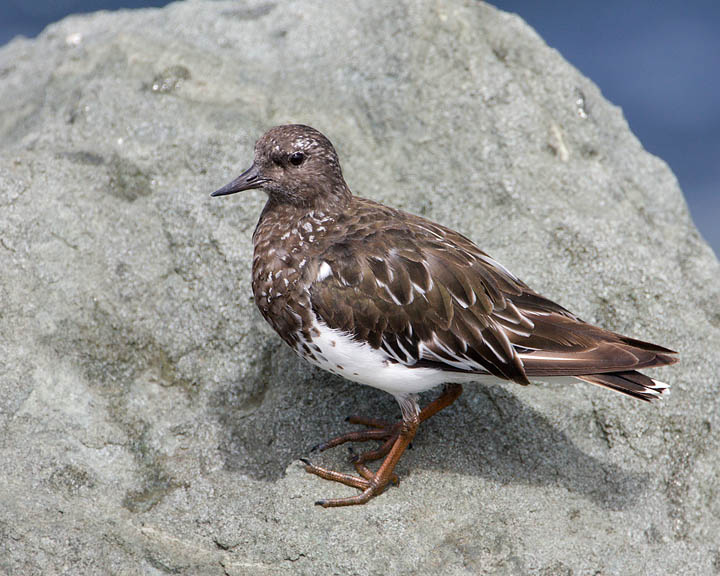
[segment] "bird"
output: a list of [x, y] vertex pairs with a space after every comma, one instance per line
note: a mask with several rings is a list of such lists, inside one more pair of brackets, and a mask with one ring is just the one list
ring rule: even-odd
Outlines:
[[[347, 420], [365, 427], [316, 445], [316, 453], [350, 442], [377, 441], [378, 447], [350, 456], [357, 474], [334, 471], [301, 458], [307, 473], [357, 489], [350, 497], [320, 499], [315, 503], [325, 508], [365, 504], [399, 481], [394, 469], [422, 422], [453, 403], [463, 392], [463, 384], [508, 381], [527, 386], [533, 380], [585, 381], [647, 402], [661, 397], [669, 387], [637, 370], [675, 364], [677, 353], [664, 347], [632, 338], [586, 323], [573, 313], [536, 292], [462, 234], [430, 220], [352, 194], [344, 179], [338, 155], [330, 140], [315, 128], [300, 124], [273, 126], [256, 142], [252, 167], [210, 196], [217, 197], [252, 189], [263, 189], [268, 196], [253, 235], [252, 288], [255, 302], [265, 320], [298, 355], [312, 364], [348, 380], [389, 392], [399, 403], [401, 417], [396, 423], [357, 415]], [[443, 386], [440, 396], [421, 409], [419, 402], [420, 393]], [[367, 464], [382, 460], [376, 471]]]

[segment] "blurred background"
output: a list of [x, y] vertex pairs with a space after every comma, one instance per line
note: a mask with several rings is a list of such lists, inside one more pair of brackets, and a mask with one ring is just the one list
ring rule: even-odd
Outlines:
[[[697, 226], [716, 252], [720, 256], [720, 35], [720, 3], [715, 0], [666, 0], [660, 3], [649, 0], [607, 0], [603, 2], [568, 0], [541, 2], [534, 0], [496, 0], [491, 3], [504, 10], [517, 13], [568, 60], [596, 83], [608, 99], [622, 108], [633, 131], [649, 151], [665, 160], [677, 176]], [[34, 37], [47, 25], [69, 14], [96, 10], [161, 6], [170, 3], [162, 0], [0, 0], [0, 46], [18, 35]]]

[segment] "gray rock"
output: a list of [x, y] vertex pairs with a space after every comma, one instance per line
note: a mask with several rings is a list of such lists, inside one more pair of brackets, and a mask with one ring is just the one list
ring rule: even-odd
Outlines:
[[[15, 574], [707, 574], [720, 572], [720, 452], [719, 448], [720, 266], [694, 228], [676, 180], [663, 162], [644, 151], [617, 109], [518, 18], [478, 2], [191, 2], [158, 9], [71, 17], [50, 27], [36, 40], [15, 40], [0, 51], [0, 537], [0, 573]], [[361, 508], [325, 510], [313, 506], [314, 499], [353, 493], [305, 474], [297, 462], [313, 444], [348, 429], [342, 418], [353, 412], [392, 418], [398, 410], [390, 396], [317, 372], [294, 357], [263, 322], [250, 299], [251, 234], [263, 203], [261, 191], [213, 201], [207, 195], [249, 164], [255, 139], [271, 124], [306, 122], [327, 133], [338, 149], [353, 191], [428, 216], [469, 235], [534, 287], [595, 323], [680, 350], [682, 364], [653, 372], [674, 387], [668, 401], [650, 406], [586, 385], [469, 387], [458, 403], [423, 426], [413, 449], [400, 462], [401, 485]], [[342, 448], [319, 457], [325, 464], [349, 470]]]

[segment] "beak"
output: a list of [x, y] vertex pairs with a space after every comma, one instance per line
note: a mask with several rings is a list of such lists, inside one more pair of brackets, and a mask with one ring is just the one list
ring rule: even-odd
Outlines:
[[234, 180], [228, 184], [212, 193], [211, 196], [214, 197], [233, 194], [239, 192], [251, 189], [258, 188], [268, 180], [261, 177], [260, 173], [256, 165], [253, 163], [251, 167]]

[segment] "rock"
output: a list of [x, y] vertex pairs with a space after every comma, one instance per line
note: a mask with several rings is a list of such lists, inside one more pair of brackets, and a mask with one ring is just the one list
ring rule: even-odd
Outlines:
[[[51, 26], [36, 40], [15, 40], [0, 51], [0, 423], [0, 572], [11, 574], [316, 574], [569, 574], [714, 573], [720, 564], [719, 444], [720, 266], [692, 224], [676, 180], [663, 162], [643, 150], [617, 108], [519, 19], [478, 2], [298, 2], [186, 2], [155, 10], [78, 15]], [[251, 234], [263, 203], [263, 192], [212, 200], [207, 196], [250, 163], [253, 143], [267, 127], [286, 122], [305, 122], [325, 132], [339, 149], [348, 183], [354, 192], [428, 216], [467, 234], [534, 287], [593, 322], [680, 350], [681, 365], [652, 372], [673, 386], [669, 400], [649, 406], [587, 385], [469, 387], [457, 404], [427, 423], [398, 467], [403, 483], [362, 508], [325, 510], [313, 506], [314, 499], [353, 493], [305, 474], [297, 462], [315, 443], [348, 429], [342, 418], [357, 413], [393, 418], [398, 412], [393, 398], [316, 371], [297, 359], [265, 325], [250, 299]], [[349, 471], [344, 450], [335, 449], [319, 461]]]

